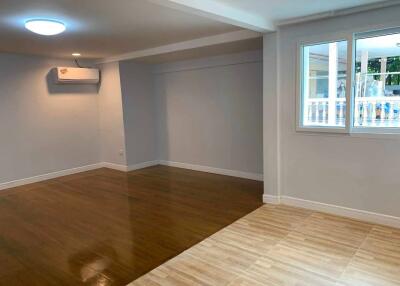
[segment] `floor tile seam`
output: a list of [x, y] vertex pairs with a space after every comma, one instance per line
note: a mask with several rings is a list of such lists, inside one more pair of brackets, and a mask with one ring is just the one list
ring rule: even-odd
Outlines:
[[327, 280], [333, 282], [341, 282], [337, 279], [339, 278], [333, 278], [328, 276], [324, 274], [319, 272], [311, 271], [300, 266], [297, 266], [287, 262], [281, 261], [278, 259], [271, 257], [264, 257], [267, 258], [275, 263], [279, 263], [296, 269], [310, 274], [313, 275], [315, 275], [319, 277]]
[[[340, 278], [342, 274], [341, 274], [335, 279], [325, 275], [321, 273], [310, 271], [301, 267], [296, 266], [292, 264], [283, 262], [273, 258], [268, 255], [276, 248], [279, 243], [286, 240], [290, 234], [295, 233], [301, 233], [305, 235], [307, 235], [299, 231], [296, 230], [300, 227], [301, 227], [301, 223], [305, 222], [306, 220], [312, 216], [312, 215], [317, 212], [312, 211], [307, 217], [306, 216], [303, 220], [299, 225], [291, 230], [282, 238], [274, 244], [268, 252], [264, 255], [263, 256], [269, 259], [274, 261], [276, 264], [276, 262], [285, 264], [300, 270], [326, 278], [335, 282], [335, 283], [340, 282], [339, 279]], [[346, 269], [347, 265], [346, 266], [344, 269]], [[344, 245], [347, 246], [349, 245]]]
[[339, 277], [338, 282], [343, 282], [343, 276], [351, 264], [354, 260], [357, 254], [360, 250], [362, 246], [365, 242], [371, 233], [373, 229], [374, 226], [372, 224], [371, 227], [369, 231], [366, 235], [362, 242], [360, 244], [357, 248], [350, 260], [349, 260], [347, 264], [344, 268], [340, 276]]

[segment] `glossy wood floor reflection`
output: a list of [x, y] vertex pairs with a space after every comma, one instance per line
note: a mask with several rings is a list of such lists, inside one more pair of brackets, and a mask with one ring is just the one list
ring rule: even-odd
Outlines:
[[265, 205], [181, 254], [130, 284], [128, 286], [159, 286], [205, 285], [214, 286], [224, 285], [235, 286], [350, 286], [400, 286], [400, 230], [307, 210], [284, 206]]
[[101, 169], [7, 190], [0, 191], [0, 285], [14, 286], [77, 285], [125, 285], [212, 234], [262, 205], [262, 183], [255, 181], [161, 166], [156, 166], [128, 173], [124, 173], [107, 169]]

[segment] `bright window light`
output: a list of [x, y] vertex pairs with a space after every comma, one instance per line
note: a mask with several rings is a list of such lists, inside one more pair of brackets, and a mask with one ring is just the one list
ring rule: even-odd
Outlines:
[[26, 29], [27, 29], [37, 34], [49, 36], [59, 34], [65, 31], [66, 28], [64, 23], [57, 21], [53, 20], [38, 19], [34, 20], [30, 20], [26, 21], [25, 25]]
[[354, 113], [354, 127], [360, 128], [400, 128], [400, 122], [400, 44], [400, 33], [386, 35], [384, 34], [371, 37], [357, 39], [356, 41], [355, 76]]
[[300, 123], [302, 127], [329, 127], [344, 128], [346, 117], [346, 99], [347, 55], [347, 41], [334, 42], [312, 45], [303, 47], [303, 52], [302, 87], [301, 114]]

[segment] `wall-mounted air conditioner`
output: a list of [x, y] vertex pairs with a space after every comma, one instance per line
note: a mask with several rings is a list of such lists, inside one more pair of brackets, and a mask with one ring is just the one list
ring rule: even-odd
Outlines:
[[54, 80], [58, 84], [95, 84], [99, 83], [100, 77], [100, 72], [98, 69], [90, 68], [85, 68], [63, 67], [57, 67], [53, 69]]

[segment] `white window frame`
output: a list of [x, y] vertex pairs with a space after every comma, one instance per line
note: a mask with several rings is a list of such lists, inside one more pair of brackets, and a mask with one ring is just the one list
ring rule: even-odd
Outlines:
[[315, 41], [311, 40], [305, 41], [299, 41], [297, 49], [298, 53], [297, 80], [297, 84], [296, 107], [296, 131], [303, 132], [339, 133], [348, 134], [350, 129], [350, 125], [347, 119], [349, 115], [350, 108], [349, 103], [350, 95], [352, 87], [350, 86], [352, 75], [351, 68], [349, 71], [349, 62], [347, 63], [346, 80], [346, 118], [344, 127], [326, 126], [305, 126], [303, 125], [304, 81], [304, 47], [308, 46], [324, 44], [330, 44], [328, 43], [347, 41], [347, 57], [349, 57], [349, 51], [351, 51], [353, 45], [349, 41], [348, 37], [344, 36], [340, 37], [334, 37], [334, 36], [323, 40], [319, 40]]
[[[356, 41], [359, 39], [398, 33], [400, 33], [400, 28], [389, 28], [365, 32], [359, 32], [345, 33], [321, 37], [316, 37], [298, 41], [297, 48], [297, 58], [298, 56], [296, 71], [297, 71], [296, 82], [296, 132], [321, 133], [332, 133], [348, 135], [358, 137], [386, 137], [400, 139], [400, 127], [393, 127], [389, 128], [379, 127], [358, 127], [354, 126], [354, 111], [356, 79], [355, 65], [356, 55]], [[303, 90], [304, 86], [303, 75], [304, 70], [303, 65], [304, 55], [303, 51], [305, 46], [324, 44], [343, 41], [347, 41], [347, 60], [346, 83], [346, 114], [345, 127], [325, 126], [304, 126], [302, 121], [303, 119], [303, 98], [304, 94]]]
[[[352, 81], [352, 103], [354, 106], [355, 96], [356, 75], [355, 72], [356, 48], [356, 42], [358, 39], [362, 39], [393, 34], [400, 34], [400, 28], [389, 28], [387, 29], [377, 30], [373, 31], [357, 33], [353, 33], [353, 44], [354, 50], [351, 61], [352, 61], [353, 74]], [[383, 135], [393, 135], [400, 136], [400, 127], [364, 127], [354, 126], [354, 110], [352, 107], [351, 112], [351, 125], [349, 130], [351, 134], [365, 134], [376, 135], [374, 134]]]

